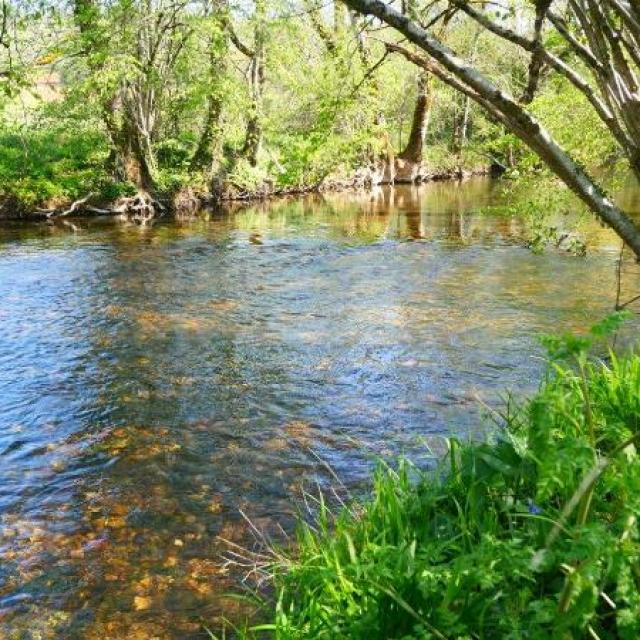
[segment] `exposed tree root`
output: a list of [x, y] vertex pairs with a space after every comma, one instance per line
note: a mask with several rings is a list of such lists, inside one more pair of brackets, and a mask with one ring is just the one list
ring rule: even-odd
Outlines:
[[172, 210], [175, 216], [178, 218], [190, 217], [196, 214], [202, 207], [205, 198], [191, 188], [187, 187], [182, 189], [175, 194], [172, 199]]
[[462, 180], [473, 176], [492, 175], [499, 173], [494, 166], [484, 165], [469, 169], [458, 166], [450, 169], [441, 169], [437, 170], [429, 169], [425, 163], [419, 162], [414, 162], [395, 156], [392, 168], [386, 160], [374, 165], [361, 169], [355, 173], [354, 185], [368, 187], [389, 184], [420, 184], [432, 181], [447, 180]]
[[117, 216], [139, 224], [146, 224], [155, 218], [162, 217], [166, 211], [165, 206], [147, 193], [140, 192], [133, 196], [119, 198], [112, 207], [100, 207], [89, 204], [90, 200], [95, 194], [89, 194], [83, 198], [75, 201], [66, 209], [55, 208], [49, 209], [38, 209], [28, 217], [49, 220], [55, 220], [72, 215]]

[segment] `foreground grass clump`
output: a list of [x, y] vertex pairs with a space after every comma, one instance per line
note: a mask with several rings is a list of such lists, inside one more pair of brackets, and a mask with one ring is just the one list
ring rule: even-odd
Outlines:
[[640, 356], [610, 357], [605, 362], [588, 359], [581, 340], [568, 339], [551, 344], [557, 354], [562, 350], [572, 355], [573, 365], [556, 365], [536, 396], [524, 406], [506, 411], [504, 430], [489, 443], [461, 445], [453, 439], [438, 472], [423, 473], [404, 460], [396, 470], [384, 466], [375, 475], [373, 495], [364, 506], [346, 509], [335, 519], [323, 505], [317, 523], [301, 526], [294, 558], [279, 556], [272, 567], [277, 600], [273, 623], [255, 628], [251, 633], [265, 632], [279, 639], [342, 638], [376, 640], [450, 638], [555, 638], [640, 638], [640, 544], [637, 519], [640, 514], [640, 460], [635, 449], [640, 436]]

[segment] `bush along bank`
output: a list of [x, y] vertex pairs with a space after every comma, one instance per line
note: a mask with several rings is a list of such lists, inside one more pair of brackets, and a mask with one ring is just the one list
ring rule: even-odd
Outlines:
[[630, 355], [600, 359], [587, 355], [593, 344], [616, 327], [623, 317], [617, 314], [593, 328], [590, 336], [546, 340], [552, 359], [549, 373], [535, 397], [517, 408], [508, 407], [501, 419], [505, 426], [489, 441], [467, 445], [450, 438], [448, 452], [436, 472], [422, 472], [403, 459], [395, 469], [382, 465], [375, 474], [372, 496], [362, 505], [351, 505], [334, 516], [323, 502], [316, 523], [300, 525], [294, 551], [273, 551], [269, 570], [275, 597], [267, 612], [270, 622], [238, 633], [244, 638], [269, 637], [284, 639], [344, 638], [373, 640], [590, 638], [630, 640], [640, 638], [640, 543], [637, 520], [640, 513], [640, 461], [636, 449], [640, 435], [640, 356]]

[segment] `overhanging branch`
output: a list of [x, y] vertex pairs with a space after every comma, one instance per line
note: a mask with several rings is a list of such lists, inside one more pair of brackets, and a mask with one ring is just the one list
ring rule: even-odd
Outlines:
[[506, 126], [537, 154], [547, 165], [583, 202], [627, 243], [636, 255], [640, 258], [640, 230], [631, 219], [610, 200], [590, 177], [555, 140], [543, 126], [512, 97], [493, 83], [477, 69], [455, 55], [453, 51], [411, 19], [380, 0], [345, 0], [346, 4], [359, 13], [374, 16], [399, 32], [418, 47], [469, 90], [473, 91], [488, 109], [500, 113]]

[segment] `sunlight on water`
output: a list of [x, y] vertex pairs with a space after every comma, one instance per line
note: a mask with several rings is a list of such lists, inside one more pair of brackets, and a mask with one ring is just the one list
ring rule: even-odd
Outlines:
[[250, 539], [240, 509], [274, 537], [291, 527], [303, 484], [332, 482], [319, 458], [328, 462], [348, 485], [364, 481], [376, 457], [406, 452], [425, 457], [424, 439], [439, 434], [474, 435], [486, 429], [477, 398], [492, 405], [506, 388], [521, 393], [534, 389], [543, 366], [537, 338], [543, 332], [584, 329], [611, 310], [615, 293], [616, 240], [592, 225], [600, 249], [581, 259], [553, 251], [537, 256], [522, 246], [523, 224], [515, 218], [491, 217], [476, 211], [496, 198], [492, 182], [478, 179], [465, 183], [278, 201], [190, 222], [160, 223], [146, 230], [103, 221], [79, 222], [75, 234], [65, 226], [13, 226], [0, 233], [0, 638], [203, 638], [203, 621], [215, 628], [220, 615], [240, 615], [241, 605], [224, 597], [240, 576], [220, 563], [221, 539], [243, 543]]

